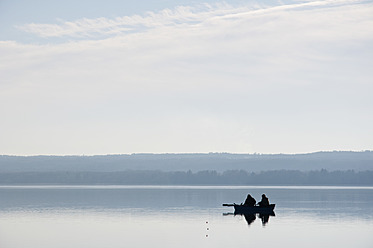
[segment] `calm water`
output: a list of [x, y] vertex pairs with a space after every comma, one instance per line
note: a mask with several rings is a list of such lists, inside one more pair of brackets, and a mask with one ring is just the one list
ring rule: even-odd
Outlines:
[[[305, 187], [301, 188], [287, 187], [123, 187], [117, 186], [55, 187], [0, 187], [0, 248], [42, 248], [67, 247], [72, 248], [121, 247], [257, 247], [340, 247], [373, 247], [373, 188]], [[264, 225], [260, 216], [250, 217], [232, 214], [234, 209], [227, 207], [221, 207], [222, 203], [243, 202], [248, 192], [259, 201], [261, 193], [266, 193], [272, 203], [276, 203], [275, 216], [270, 216], [268, 222]]]

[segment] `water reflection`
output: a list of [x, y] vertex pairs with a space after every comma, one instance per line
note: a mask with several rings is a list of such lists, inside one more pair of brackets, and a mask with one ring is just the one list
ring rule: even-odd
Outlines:
[[274, 217], [276, 216], [274, 211], [273, 211], [269, 213], [245, 213], [247, 214], [241, 213], [236, 213], [238, 212], [232, 213], [223, 213], [224, 216], [232, 215], [235, 216], [243, 216], [249, 226], [255, 221], [257, 217], [260, 219], [261, 219], [262, 226], [266, 226], [269, 221], [270, 217], [270, 216]]
[[270, 215], [271, 216], [275, 216], [275, 213], [273, 212], [269, 214], [259, 214], [259, 218], [261, 219], [262, 223], [263, 227], [264, 226], [268, 223]]
[[256, 219], [256, 215], [254, 214], [246, 214], [244, 215], [246, 222], [247, 220], [248, 225], [252, 224]]
[[[170, 188], [142, 187], [138, 188], [85, 186], [72, 188], [43, 186], [39, 187], [0, 188], [0, 248], [7, 248], [83, 248], [100, 248], [104, 247], [119, 248], [124, 246], [133, 247], [148, 247], [153, 246], [166, 248], [177, 247], [183, 248], [196, 247], [228, 247], [243, 248], [248, 246], [248, 238], [251, 247], [310, 248], [318, 247], [359, 248], [371, 248], [373, 243], [372, 237], [373, 227], [373, 188], [365, 189], [342, 189], [320, 188], [316, 189], [266, 188], [266, 193], [271, 196], [271, 201], [276, 202], [276, 215], [268, 213], [234, 213], [233, 209], [227, 209], [221, 206], [221, 202], [233, 202], [241, 197], [249, 190], [254, 195], [261, 195], [263, 188], [186, 188]], [[233, 213], [221, 214], [227, 210]]]

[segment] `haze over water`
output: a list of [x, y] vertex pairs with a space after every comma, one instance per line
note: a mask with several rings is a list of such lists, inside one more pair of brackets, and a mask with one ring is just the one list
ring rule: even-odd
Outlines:
[[[27, 186], [2, 186], [0, 190], [0, 244], [2, 248], [85, 247], [229, 247], [311, 247], [373, 247], [373, 187], [238, 187], [160, 186]], [[265, 225], [258, 216], [250, 225], [244, 216], [232, 214], [234, 208], [222, 207], [222, 203], [239, 203], [245, 200], [247, 193], [251, 193], [258, 201], [262, 193], [266, 193], [272, 203], [276, 203], [275, 216], [271, 216]]]
[[[0, 0], [0, 185], [75, 184], [181, 184], [290, 185], [373, 185], [372, 159], [349, 159], [337, 152], [338, 160], [312, 159], [326, 154], [303, 154], [318, 151], [367, 151], [356, 155], [370, 156], [373, 145], [373, 83], [373, 2], [365, 0], [264, 0], [197, 1], [189, 0], [95, 1], [52, 0], [46, 1]], [[222, 187], [38, 186], [0, 186], [0, 248], [197, 247], [313, 247], [373, 247], [373, 188], [307, 187]], [[233, 209], [222, 207], [222, 203], [241, 203], [250, 192], [257, 200], [263, 192], [276, 204], [275, 215], [269, 217], [232, 215]], [[207, 155], [218, 158], [206, 163], [198, 157], [179, 164], [171, 160], [144, 160], [146, 154], [211, 153], [253, 154], [250, 164], [236, 156], [223, 160], [223, 155]], [[281, 155], [277, 164], [272, 154], [298, 154], [303, 158]], [[83, 156], [99, 154], [133, 154], [140, 155], [110, 156]], [[19, 155], [62, 155], [58, 158], [46, 156], [23, 157]]]

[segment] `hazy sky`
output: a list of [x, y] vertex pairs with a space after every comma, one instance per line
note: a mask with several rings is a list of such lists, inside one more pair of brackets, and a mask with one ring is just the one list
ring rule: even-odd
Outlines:
[[373, 150], [373, 1], [352, 0], [300, 1], [197, 1], [193, 0], [93, 1], [67, 1], [49, 0], [42, 1], [0, 0], [0, 154], [30, 155], [35, 154], [103, 154], [153, 152], [157, 153], [198, 152], [271, 153], [298, 153], [325, 150]]

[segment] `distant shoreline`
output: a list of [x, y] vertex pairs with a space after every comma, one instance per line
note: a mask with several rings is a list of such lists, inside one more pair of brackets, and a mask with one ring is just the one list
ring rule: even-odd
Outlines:
[[271, 155], [265, 154], [241, 154], [219, 153], [193, 154], [143, 154], [121, 155], [79, 156], [10, 156], [4, 155], [0, 156], [0, 173], [17, 172], [112, 172], [130, 170], [157, 170], [166, 172], [187, 171], [195, 172], [208, 170], [215, 171], [220, 173], [229, 170], [243, 170], [251, 172], [257, 172], [273, 170], [296, 170], [303, 171], [320, 170], [325, 169], [329, 171], [335, 171], [339, 170], [344, 171], [350, 170], [359, 171], [373, 170], [373, 151], [356, 152], [336, 151], [334, 152], [320, 152], [305, 154], [298, 154], [294, 155], [284, 154]]
[[352, 170], [344, 171], [328, 171], [323, 169], [321, 170], [308, 171], [288, 170], [276, 170], [264, 171], [256, 173], [242, 170], [230, 170], [222, 172], [213, 171], [209, 170], [196, 172], [186, 171], [178, 171], [174, 172], [133, 170], [110, 172], [33, 172], [22, 172], [0, 173], [0, 185], [175, 185], [204, 185], [208, 186], [212, 185], [251, 186], [347, 186], [373, 186], [373, 170], [356, 172]]
[[40, 184], [87, 185], [212, 185], [254, 185], [259, 186], [268, 185], [339, 186], [373, 186], [373, 152], [369, 151], [359, 152], [342, 152], [322, 152], [298, 155], [231, 154], [226, 153], [190, 154], [145, 154], [94, 156], [38, 156], [34, 157], [0, 156], [0, 185], [35, 185]]

